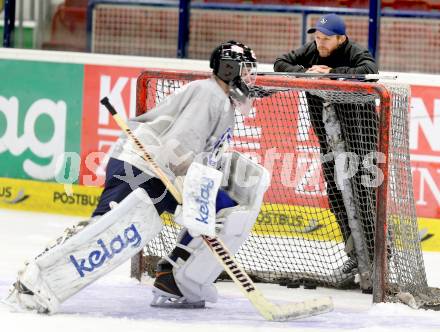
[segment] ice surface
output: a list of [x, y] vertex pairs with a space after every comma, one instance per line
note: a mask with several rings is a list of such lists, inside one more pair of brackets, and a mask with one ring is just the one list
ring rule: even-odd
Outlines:
[[[295, 321], [279, 323], [267, 322], [257, 314], [251, 305], [231, 282], [218, 283], [219, 301], [202, 310], [163, 309], [151, 308], [149, 304], [152, 298], [151, 291], [151, 280], [145, 284], [141, 284], [129, 278], [129, 264], [127, 263], [66, 301], [61, 307], [60, 312], [52, 316], [29, 313], [13, 313], [6, 307], [0, 305], [0, 331], [80, 332], [85, 331], [99, 332], [172, 331], [226, 331], [230, 332], [265, 331], [348, 331], [352, 330], [373, 331], [430, 331], [440, 331], [440, 312], [429, 310], [414, 310], [402, 304], [380, 304], [372, 305], [371, 295], [362, 294], [358, 291], [340, 291], [322, 288], [316, 290], [290, 289], [276, 285], [264, 284], [257, 285], [267, 297], [274, 302], [299, 301], [309, 298], [331, 295], [335, 303], [335, 310], [331, 313]], [[8, 210], [0, 210], [0, 298], [5, 297], [18, 269], [25, 260], [38, 254], [44, 245], [62, 232], [64, 228], [79, 221], [78, 217], [73, 217]], [[431, 286], [440, 287], [440, 253], [424, 253], [428, 281]]]

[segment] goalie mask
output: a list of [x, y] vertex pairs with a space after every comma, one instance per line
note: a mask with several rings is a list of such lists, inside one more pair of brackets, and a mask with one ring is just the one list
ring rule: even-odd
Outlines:
[[252, 107], [252, 103], [249, 95], [250, 89], [255, 83], [257, 71], [257, 64], [255, 55], [252, 49], [241, 43], [232, 40], [218, 46], [212, 53], [210, 61], [210, 66], [217, 77], [230, 86], [230, 94], [236, 107], [245, 116], [249, 114]]

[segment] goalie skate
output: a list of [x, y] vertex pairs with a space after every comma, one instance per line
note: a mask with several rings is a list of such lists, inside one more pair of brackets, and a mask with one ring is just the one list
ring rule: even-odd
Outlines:
[[30, 290], [19, 281], [16, 281], [13, 285], [7, 297], [1, 300], [1, 304], [2, 303], [12, 310], [16, 312], [28, 312], [49, 313], [46, 307], [40, 303], [38, 301], [33, 292]]
[[49, 313], [54, 312], [59, 305], [59, 300], [41, 277], [41, 272], [35, 261], [29, 261], [24, 264], [23, 268], [19, 270], [17, 280], [12, 286], [8, 295], [2, 302], [16, 311], [35, 311], [39, 313]]
[[168, 293], [162, 290], [154, 288], [153, 291], [153, 295], [154, 297], [150, 305], [153, 307], [171, 308], [186, 309], [198, 309], [205, 308], [205, 301], [192, 302], [188, 302], [184, 297], [178, 297], [174, 294]]
[[173, 274], [170, 270], [166, 272], [158, 272], [156, 278], [154, 285], [153, 292], [153, 299], [150, 305], [153, 307], [177, 308], [192, 309], [197, 309], [205, 307], [205, 301], [201, 301], [189, 302], [182, 294], [175, 283]]

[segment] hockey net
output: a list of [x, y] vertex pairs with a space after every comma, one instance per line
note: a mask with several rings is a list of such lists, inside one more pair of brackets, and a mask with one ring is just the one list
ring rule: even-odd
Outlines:
[[[328, 80], [310, 80], [275, 77], [259, 77], [257, 83], [262, 88], [249, 117], [244, 118], [237, 114], [232, 148], [257, 160], [271, 172], [271, 182], [252, 233], [235, 257], [254, 280], [296, 287], [300, 282], [306, 285], [342, 288], [359, 288], [373, 292], [373, 302], [405, 302], [414, 306], [435, 307], [440, 303], [440, 292], [427, 284], [415, 212], [409, 156], [408, 128], [409, 91], [408, 86]], [[144, 71], [137, 80], [137, 114], [146, 112], [190, 81], [209, 77], [207, 73], [164, 71]], [[167, 215], [163, 232], [132, 260], [132, 276], [139, 278], [146, 274], [153, 276], [157, 260], [168, 254], [174, 247], [179, 227]], [[347, 272], [342, 271], [350, 257], [356, 257], [359, 267]]]

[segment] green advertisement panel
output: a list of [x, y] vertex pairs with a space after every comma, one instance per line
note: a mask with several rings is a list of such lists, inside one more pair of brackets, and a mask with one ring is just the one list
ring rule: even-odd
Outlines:
[[0, 60], [0, 177], [32, 179], [48, 181], [64, 176], [65, 152], [79, 155], [81, 135], [83, 68], [83, 64], [69, 64], [27, 61]]
[[[20, 48], [33, 49], [34, 47], [35, 25], [36, 24], [28, 24], [26, 25], [24, 24], [21, 37], [22, 39], [20, 43], [20, 30], [18, 29], [15, 30], [13, 35], [14, 41], [14, 47]], [[3, 38], [4, 30], [3, 22], [0, 22], [0, 36], [2, 36]]]

